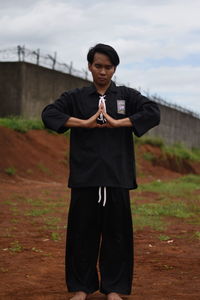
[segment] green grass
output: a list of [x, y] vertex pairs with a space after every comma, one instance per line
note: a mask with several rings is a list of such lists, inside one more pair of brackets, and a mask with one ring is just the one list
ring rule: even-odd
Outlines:
[[11, 218], [11, 223], [15, 223], [15, 224], [19, 223], [19, 220], [14, 218], [12, 220]]
[[32, 206], [42, 207], [46, 205], [45, 201], [42, 200], [37, 198], [36, 199], [28, 198], [27, 197], [26, 202]]
[[11, 247], [8, 249], [12, 252], [21, 252], [23, 250], [23, 246], [17, 241], [15, 241], [11, 243]]
[[196, 231], [198, 232], [195, 232], [194, 237], [200, 240], [200, 231]]
[[189, 175], [183, 176], [175, 180], [167, 182], [164, 182], [160, 180], [154, 181], [150, 183], [140, 185], [138, 190], [142, 191], [146, 191], [159, 193], [163, 195], [170, 196], [175, 196], [188, 197], [194, 191], [199, 189], [200, 187], [200, 175], [191, 175], [193, 174]]
[[13, 206], [15, 207], [11, 207], [10, 210], [12, 214], [12, 215], [16, 216], [20, 214], [20, 211], [17, 207]]
[[156, 158], [154, 154], [150, 152], [144, 152], [143, 154], [143, 158], [148, 161], [154, 161]]
[[163, 154], [167, 154], [173, 157], [176, 161], [178, 164], [180, 161], [181, 160], [185, 160], [200, 161], [200, 149], [198, 148], [193, 148], [191, 149], [184, 145], [180, 143], [178, 143], [171, 145], [166, 145], [162, 139], [157, 137], [146, 136], [138, 138], [139, 137], [134, 137], [136, 145], [140, 145], [147, 144], [157, 147], [161, 148], [163, 152]]
[[135, 136], [134, 139], [135, 139], [135, 143], [138, 145], [147, 144], [154, 146], [156, 146], [162, 148], [164, 146], [164, 142], [161, 138], [148, 136], [144, 136], [139, 138]]
[[35, 217], [44, 215], [49, 213], [53, 210], [49, 208], [42, 208], [44, 209], [40, 208], [42, 209], [32, 209], [28, 211], [23, 215], [27, 216], [31, 216]]
[[13, 201], [9, 200], [5, 200], [4, 203], [4, 204], [13, 206], [17, 206], [17, 203]]
[[166, 241], [170, 240], [170, 237], [166, 235], [162, 234], [160, 234], [159, 237], [158, 237], [160, 241]]
[[140, 205], [134, 205], [133, 210], [134, 214], [138, 215], [149, 216], [168, 216], [180, 218], [188, 218], [193, 216], [194, 214], [190, 207], [186, 204], [181, 202], [174, 202], [168, 201], [170, 202], [154, 203], [148, 203]]
[[175, 144], [171, 146], [165, 145], [163, 149], [165, 153], [169, 154], [170, 155], [174, 158], [174, 156], [177, 160], [181, 160], [183, 159], [185, 160], [200, 161], [200, 149], [190, 149], [180, 143], [179, 144]]
[[12, 117], [4, 118], [0, 118], [0, 126], [2, 126], [10, 128], [16, 131], [18, 131], [24, 133], [28, 131], [28, 130], [35, 129], [39, 130], [44, 129], [44, 126], [41, 120], [31, 119], [33, 120], [28, 120], [21, 117], [11, 116]]
[[51, 235], [51, 239], [54, 241], [59, 241], [61, 238], [59, 234], [60, 233], [54, 232], [52, 232]]
[[[136, 193], [134, 200], [131, 205], [133, 216], [135, 230], [145, 228], [143, 227], [148, 227], [152, 228], [156, 230], [160, 230], [165, 229], [168, 222], [165, 217], [182, 218], [190, 224], [200, 224], [200, 218], [199, 220], [200, 210], [200, 195], [194, 192], [200, 189], [200, 175], [187, 175], [172, 181], [165, 182], [161, 181], [156, 181], [146, 184], [142, 184]], [[146, 198], [142, 198], [142, 191], [149, 192], [155, 192], [155, 202], [151, 203], [144, 203], [140, 204], [140, 199], [144, 200]]]
[[50, 171], [48, 167], [47, 169], [47, 167], [42, 164], [44, 163], [38, 163], [37, 166], [38, 169], [42, 171], [42, 172], [46, 174], [51, 175], [51, 171]]
[[54, 217], [50, 216], [46, 218], [45, 217], [44, 222], [46, 225], [50, 225], [57, 226], [58, 223], [61, 222], [61, 218], [57, 217]]
[[43, 251], [43, 250], [35, 248], [37, 247], [32, 247], [31, 250], [34, 252], [38, 253], [42, 253]]
[[140, 230], [146, 227], [151, 228], [158, 231], [163, 231], [164, 229], [165, 231], [166, 225], [160, 217], [161, 216], [150, 216], [146, 217], [146, 215], [138, 215], [133, 213], [133, 227], [134, 231]]
[[48, 199], [43, 200], [39, 198], [24, 198], [24, 201], [31, 205], [31, 206], [36, 207], [43, 207], [50, 208], [61, 207], [65, 207], [66, 205], [65, 199], [63, 202], [61, 199], [59, 199], [55, 200], [50, 198]]
[[5, 173], [11, 176], [16, 174], [16, 169], [13, 167], [9, 167], [5, 169]]

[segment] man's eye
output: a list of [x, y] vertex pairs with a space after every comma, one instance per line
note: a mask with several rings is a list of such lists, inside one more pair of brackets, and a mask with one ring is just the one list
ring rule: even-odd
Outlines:
[[95, 67], [97, 68], [101, 68], [101, 65], [96, 64]]

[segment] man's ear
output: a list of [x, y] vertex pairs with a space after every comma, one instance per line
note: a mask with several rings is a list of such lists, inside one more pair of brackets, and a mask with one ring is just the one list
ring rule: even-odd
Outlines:
[[91, 73], [91, 65], [92, 64], [88, 63], [88, 68]]

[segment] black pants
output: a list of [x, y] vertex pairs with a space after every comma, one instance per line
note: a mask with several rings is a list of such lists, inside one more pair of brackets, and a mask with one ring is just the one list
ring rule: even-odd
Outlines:
[[[94, 188], [80, 188], [72, 189], [71, 194], [71, 202], [68, 217], [68, 223], [66, 249], [66, 281], [69, 292], [82, 291], [90, 293], [100, 289], [100, 292], [107, 294], [111, 292], [115, 292], [123, 294], [131, 294], [133, 266], [133, 238], [132, 219], [130, 205], [129, 190], [120, 188], [107, 188], [107, 200], [104, 207], [102, 201], [98, 204], [99, 188]], [[99, 265], [100, 275], [98, 277], [97, 266], [98, 257], [99, 259]], [[99, 284], [99, 278], [100, 276], [100, 287]]]

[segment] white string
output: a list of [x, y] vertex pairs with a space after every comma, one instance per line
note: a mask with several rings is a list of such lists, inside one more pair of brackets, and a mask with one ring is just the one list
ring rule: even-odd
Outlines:
[[[104, 96], [99, 96], [99, 108], [101, 104], [103, 104], [105, 112], [106, 112], [106, 105], [105, 101], [107, 101], [105, 99], [106, 95], [102, 95]], [[99, 117], [97, 118], [100, 120], [104, 123], [106, 122], [106, 120], [103, 115], [103, 113], [100, 113]]]
[[[103, 199], [104, 197], [103, 206], [105, 206], [106, 205], [107, 195], [106, 187], [104, 187], [104, 195]], [[99, 187], [99, 198], [98, 203], [102, 202], [101, 201], [101, 191], [102, 187]]]
[[106, 189], [106, 187], [104, 187], [104, 199], [103, 206], [105, 206], [107, 198]]
[[[99, 108], [102, 103], [105, 111], [106, 113], [106, 102], [105, 104], [106, 98], [105, 100], [106, 95], [101, 95], [103, 96], [99, 96]], [[106, 187], [104, 187], [104, 197], [103, 206], [107, 205], [106, 204], [107, 196], [106, 191]], [[98, 118], [100, 120], [104, 123], [106, 122], [106, 120], [103, 115], [103, 113], [101, 113]], [[99, 187], [99, 198], [98, 203], [102, 202], [101, 201], [101, 188], [103, 187]]]
[[102, 202], [101, 201], [101, 187], [99, 187], [99, 198], [98, 203]]

